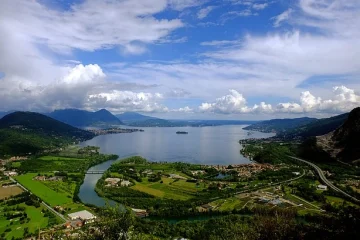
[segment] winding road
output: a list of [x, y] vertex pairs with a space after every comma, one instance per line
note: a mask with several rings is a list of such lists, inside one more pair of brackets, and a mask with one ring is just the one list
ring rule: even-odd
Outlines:
[[360, 202], [360, 200], [359, 200], [345, 192], [334, 185], [326, 178], [323, 172], [318, 166], [311, 162], [295, 157], [289, 156], [290, 158], [295, 160], [300, 161], [309, 165], [314, 168], [317, 172], [320, 178], [323, 182], [325, 184], [329, 187], [335, 191], [339, 192], [357, 202]]

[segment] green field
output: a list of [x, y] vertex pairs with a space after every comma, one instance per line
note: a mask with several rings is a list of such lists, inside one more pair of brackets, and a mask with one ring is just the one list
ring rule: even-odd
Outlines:
[[147, 193], [156, 197], [169, 199], [180, 200], [187, 200], [193, 198], [196, 193], [202, 191], [204, 188], [204, 183], [196, 187], [196, 183], [186, 182], [186, 180], [176, 180], [166, 177], [162, 177], [161, 180], [164, 183], [156, 182], [147, 182], [147, 178], [143, 178], [143, 182], [138, 182], [130, 188]]
[[[22, 203], [17, 206], [25, 207], [25, 211], [27, 215], [30, 220], [27, 222], [21, 224], [18, 219], [7, 220], [7, 219], [0, 214], [0, 234], [4, 233], [5, 229], [9, 229], [12, 230], [6, 233], [5, 234], [5, 239], [18, 238], [23, 238], [24, 228], [28, 228], [29, 232], [34, 234], [36, 230], [46, 228], [48, 225], [48, 218], [43, 216], [45, 215], [41, 212], [44, 208], [42, 207], [36, 208], [33, 206], [28, 206], [23, 203]], [[0, 205], [0, 209], [3, 209], [2, 208]], [[2, 239], [1, 236], [0, 239]]]
[[33, 180], [33, 178], [38, 175], [34, 173], [27, 173], [29, 174], [22, 175], [15, 177], [15, 179], [30, 191], [34, 194], [39, 197], [45, 202], [49, 204], [50, 206], [63, 205], [67, 204], [72, 203], [72, 196], [68, 194], [64, 194], [63, 192], [57, 192], [48, 187], [41, 182], [39, 181]]
[[85, 159], [77, 158], [68, 157], [56, 156], [43, 156], [37, 159], [40, 159], [38, 160], [54, 161], [82, 161]]

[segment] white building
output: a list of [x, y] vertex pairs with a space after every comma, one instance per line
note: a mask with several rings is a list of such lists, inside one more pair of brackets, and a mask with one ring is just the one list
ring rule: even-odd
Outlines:
[[327, 186], [325, 185], [318, 185], [317, 188], [319, 190], [327, 190]]
[[293, 172], [291, 173], [297, 176], [301, 175], [300, 174], [300, 172]]
[[127, 187], [131, 185], [131, 182], [127, 180], [124, 180], [120, 182], [120, 186], [125, 187]]
[[90, 211], [84, 210], [82, 211], [81, 211], [69, 214], [68, 215], [71, 220], [74, 220], [79, 219], [85, 222], [85, 223], [89, 223], [94, 222], [94, 221], [96, 218], [96, 216], [89, 212]]

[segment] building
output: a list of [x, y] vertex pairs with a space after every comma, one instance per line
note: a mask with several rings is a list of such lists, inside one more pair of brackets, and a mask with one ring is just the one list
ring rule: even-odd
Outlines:
[[81, 211], [69, 214], [68, 215], [71, 220], [74, 220], [79, 219], [85, 222], [85, 223], [89, 223], [94, 222], [94, 221], [96, 218], [96, 216], [89, 212], [90, 211], [84, 210], [82, 211]]
[[293, 172], [291, 173], [297, 176], [301, 175], [300, 174], [300, 172]]
[[319, 190], [323, 190], [323, 191], [327, 190], [327, 186], [325, 185], [318, 185], [317, 188]]
[[120, 182], [120, 186], [125, 187], [127, 187], [131, 185], [131, 182], [127, 180], [124, 180]]

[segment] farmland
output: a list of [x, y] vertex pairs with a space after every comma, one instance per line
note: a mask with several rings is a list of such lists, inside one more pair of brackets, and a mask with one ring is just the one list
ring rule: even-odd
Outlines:
[[14, 186], [10, 187], [0, 187], [0, 200], [3, 199], [13, 196], [17, 195], [23, 192], [23, 191], [20, 187]]

